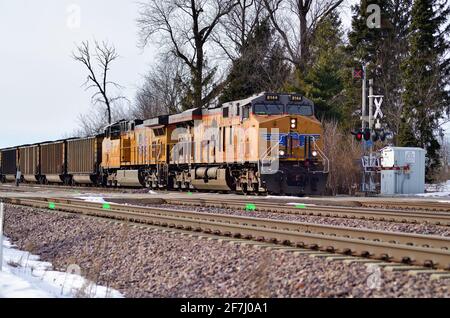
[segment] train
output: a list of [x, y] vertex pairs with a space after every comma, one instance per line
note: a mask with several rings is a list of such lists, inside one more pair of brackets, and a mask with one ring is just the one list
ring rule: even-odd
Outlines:
[[277, 93], [264, 92], [241, 100], [227, 102], [211, 108], [195, 108], [171, 115], [164, 115], [148, 119], [121, 120], [105, 127], [103, 133], [91, 137], [65, 139], [0, 149], [0, 182], [14, 182], [18, 174], [22, 183], [77, 185], [89, 185], [101, 187], [140, 187], [144, 188], [191, 191], [196, 190], [216, 191], [251, 194], [301, 195], [324, 193], [330, 163], [324, 153], [323, 130], [321, 123], [314, 115], [314, 102], [299, 94]]

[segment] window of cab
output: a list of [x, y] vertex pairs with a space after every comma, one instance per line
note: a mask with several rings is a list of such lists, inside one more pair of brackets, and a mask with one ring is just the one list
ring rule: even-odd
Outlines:
[[294, 115], [311, 116], [313, 115], [313, 111], [311, 106], [309, 105], [302, 105], [288, 104], [287, 107], [286, 112], [287, 110], [287, 114]]
[[283, 114], [283, 105], [279, 104], [258, 104], [254, 105], [254, 114], [257, 115], [279, 115]]

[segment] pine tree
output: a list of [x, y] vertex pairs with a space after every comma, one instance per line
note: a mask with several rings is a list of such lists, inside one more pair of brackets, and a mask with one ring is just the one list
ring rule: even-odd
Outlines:
[[[405, 42], [410, 12], [409, 8], [412, 0], [361, 0], [360, 4], [353, 6], [352, 30], [348, 33], [349, 43], [346, 49], [347, 59], [345, 64], [344, 87], [344, 103], [343, 108], [346, 115], [344, 126], [349, 129], [360, 126], [361, 92], [361, 79], [353, 79], [353, 69], [361, 69], [363, 63], [367, 63], [366, 75], [367, 79], [374, 79], [374, 93], [380, 95], [384, 95], [383, 111], [388, 115], [384, 119], [389, 129], [397, 133], [402, 103], [400, 95], [402, 87], [399, 77], [399, 67], [405, 56], [407, 47]], [[379, 6], [381, 15], [381, 27], [371, 27], [367, 25], [371, 12], [366, 10], [371, 3]]]
[[450, 60], [444, 56], [449, 47], [447, 37], [450, 26], [444, 27], [450, 11], [448, 5], [437, 0], [415, 0], [412, 11], [412, 18], [408, 40], [409, 55], [402, 65], [402, 75], [404, 88], [403, 99], [404, 105], [402, 115], [402, 121], [398, 140], [400, 146], [414, 146], [421, 147], [427, 150], [427, 178], [429, 182], [440, 165], [439, 151], [440, 147], [436, 134], [440, 120], [445, 112], [450, 106], [450, 96], [448, 86]]
[[320, 22], [316, 30], [310, 50], [312, 57], [312, 64], [307, 73], [304, 82], [304, 92], [307, 97], [314, 101], [316, 110], [316, 116], [321, 119], [341, 118], [341, 110], [339, 107], [340, 94], [343, 88], [342, 77], [342, 68], [345, 55], [344, 51], [342, 26], [341, 21], [337, 13], [333, 12]]
[[262, 20], [241, 48], [241, 56], [233, 62], [232, 67], [228, 76], [228, 83], [221, 95], [220, 101], [225, 102], [244, 98], [263, 91], [276, 91], [280, 89], [288, 77], [290, 70], [283, 57], [283, 51], [279, 44], [274, 40], [273, 33], [270, 23], [266, 18]]
[[311, 99], [315, 104], [316, 116], [321, 119], [339, 119], [342, 117], [341, 98], [343, 86], [342, 81], [342, 69], [345, 58], [341, 21], [337, 12], [333, 12], [321, 20], [315, 29], [315, 32], [311, 39], [311, 44], [309, 50], [311, 58], [305, 74], [301, 73], [297, 70], [293, 75], [294, 79], [291, 84], [286, 85], [285, 90], [302, 94]]

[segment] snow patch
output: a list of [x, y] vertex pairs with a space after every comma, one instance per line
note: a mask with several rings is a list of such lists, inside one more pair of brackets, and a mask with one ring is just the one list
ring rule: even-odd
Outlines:
[[309, 197], [305, 197], [291, 196], [267, 196], [263, 198], [266, 199], [290, 199], [288, 200], [297, 199], [309, 199]]
[[107, 203], [109, 202], [105, 201], [103, 197], [93, 196], [79, 196], [81, 197], [76, 197], [74, 198], [81, 199], [87, 202], [103, 203]]
[[286, 205], [297, 206], [297, 205], [312, 206], [316, 206], [316, 204], [302, 203], [290, 202], [292, 203], [286, 203]]
[[415, 194], [417, 195], [415, 196], [424, 197], [450, 197], [450, 180], [446, 180], [448, 181], [438, 184], [426, 184], [425, 189], [426, 187], [426, 193]]
[[0, 298], [72, 298], [76, 297], [99, 298], [121, 298], [124, 296], [119, 292], [108, 287], [99, 286], [85, 279], [79, 275], [70, 273], [54, 271], [51, 263], [40, 261], [38, 256], [16, 249], [5, 236], [3, 239], [3, 271], [0, 271]]

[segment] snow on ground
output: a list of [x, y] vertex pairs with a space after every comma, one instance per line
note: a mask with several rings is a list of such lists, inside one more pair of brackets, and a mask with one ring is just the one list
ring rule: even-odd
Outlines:
[[264, 197], [264, 199], [287, 199], [291, 200], [296, 199], [309, 199], [309, 197], [305, 197], [291, 196], [273, 196], [269, 195], [269, 196]]
[[289, 202], [291, 203], [286, 203], [286, 205], [295, 206], [316, 206], [316, 204], [312, 204], [306, 203], [308, 204], [296, 202]]
[[[450, 199], [450, 180], [446, 180], [448, 181], [438, 184], [426, 184], [425, 189], [426, 187], [426, 193], [418, 194], [416, 194], [416, 196], [425, 197], [449, 197]], [[446, 202], [448, 201], [443, 201]]]
[[[3, 243], [3, 271], [0, 271], [0, 298], [72, 298], [76, 297], [99, 298], [120, 298], [124, 296], [116, 290], [96, 285], [80, 276], [75, 274], [70, 273], [53, 271], [51, 263], [39, 261], [39, 256], [33, 255], [27, 252], [18, 250], [4, 236]], [[76, 272], [78, 268], [72, 265], [73, 272]]]
[[107, 203], [109, 202], [105, 201], [103, 197], [95, 196], [80, 196], [78, 197], [74, 197], [77, 199], [81, 199], [88, 202], [103, 203]]

